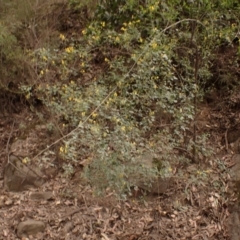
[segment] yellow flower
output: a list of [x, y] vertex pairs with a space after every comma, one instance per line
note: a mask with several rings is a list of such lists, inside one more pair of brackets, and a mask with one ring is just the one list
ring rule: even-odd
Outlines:
[[154, 142], [153, 141], [149, 141], [149, 146], [152, 147], [154, 146]]
[[59, 37], [63, 42], [65, 40], [65, 36], [62, 34], [60, 34]]
[[44, 75], [44, 71], [42, 69], [40, 72], [41, 75]]
[[82, 117], [83, 117], [87, 114], [84, 112], [81, 113]]
[[99, 36], [92, 36], [92, 39], [97, 41], [101, 38]]
[[127, 129], [126, 128], [125, 126], [122, 126], [121, 129], [123, 132]]
[[59, 150], [61, 152], [59, 153], [66, 154], [68, 150], [68, 147], [65, 145], [66, 146], [61, 146]]
[[64, 148], [61, 146], [59, 150], [61, 153], [64, 151]]
[[151, 12], [155, 10], [155, 7], [153, 6], [149, 6], [149, 9]]
[[43, 60], [47, 61], [48, 60], [46, 56], [41, 57], [43, 58]]
[[22, 161], [25, 165], [26, 164], [31, 161], [30, 160], [28, 157], [24, 157], [26, 158], [22, 159]]
[[25, 96], [26, 99], [30, 99], [31, 95], [30, 93], [27, 93]]
[[114, 93], [114, 97], [117, 97], [118, 96], [116, 92]]
[[71, 53], [75, 50], [74, 49], [71, 45], [70, 47], [65, 48], [65, 52], [70, 53]]
[[143, 60], [141, 57], [137, 62], [137, 64], [141, 64], [141, 63]]
[[84, 35], [88, 32], [85, 30], [86, 29], [82, 30], [82, 34]]
[[105, 22], [101, 22], [102, 27], [105, 27]]
[[120, 42], [120, 38], [117, 36], [115, 39], [115, 40], [117, 43]]
[[94, 118], [96, 118], [98, 114], [94, 112], [92, 114], [93, 119]]
[[119, 119], [114, 116], [113, 119], [113, 121], [117, 123], [120, 122], [120, 119]]
[[154, 49], [156, 49], [158, 45], [156, 42], [152, 42], [154, 43], [151, 43], [151, 47]]

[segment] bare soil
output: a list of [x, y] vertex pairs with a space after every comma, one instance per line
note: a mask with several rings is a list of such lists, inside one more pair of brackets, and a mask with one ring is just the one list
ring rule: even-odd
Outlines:
[[[238, 214], [237, 194], [234, 194], [234, 187], [229, 174], [229, 169], [233, 164], [234, 147], [230, 143], [226, 145], [226, 127], [233, 118], [238, 116], [238, 112], [234, 112], [225, 106], [220, 106], [205, 104], [200, 109], [197, 120], [199, 131], [211, 134], [209, 142], [214, 149], [215, 154], [206, 159], [202, 159], [200, 163], [177, 166], [175, 170], [176, 176], [164, 194], [158, 195], [149, 194], [145, 196], [136, 191], [132, 197], [125, 201], [119, 201], [111, 191], [105, 197], [97, 197], [94, 193], [94, 189], [81, 179], [81, 170], [77, 170], [71, 178], [65, 178], [60, 168], [55, 176], [51, 176], [41, 188], [18, 192], [7, 192], [4, 188], [2, 180], [1, 194], [0, 198], [1, 224], [0, 239], [20, 239], [17, 235], [17, 228], [19, 223], [29, 219], [39, 220], [45, 223], [46, 228], [42, 233], [22, 239], [116, 239], [124, 240], [145, 239], [238, 239], [233, 237], [237, 230], [235, 223], [239, 221]], [[21, 134], [21, 126], [26, 120], [27, 115], [32, 122], [35, 117], [33, 113], [25, 108], [21, 112], [9, 115], [8, 118], [2, 116], [0, 125], [1, 137], [1, 151], [2, 179], [7, 158], [6, 149], [11, 131], [12, 121], [2, 119], [15, 119], [15, 124], [10, 143]], [[48, 199], [34, 199], [31, 195], [36, 192], [52, 192], [52, 197]], [[42, 141], [34, 147], [39, 150], [44, 145]]]

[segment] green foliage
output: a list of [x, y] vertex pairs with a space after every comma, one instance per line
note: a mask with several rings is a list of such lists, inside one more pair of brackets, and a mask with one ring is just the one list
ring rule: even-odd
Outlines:
[[0, 71], [0, 76], [1, 80], [0, 87], [3, 92], [1, 93], [9, 92], [20, 95], [26, 92], [21, 90], [26, 86], [27, 89], [31, 88], [35, 83], [35, 81], [38, 77], [33, 66], [31, 57], [31, 51], [37, 46], [46, 45], [46, 39], [43, 39], [42, 35], [45, 35], [49, 28], [49, 19], [48, 12], [56, 2], [63, 2], [60, 0], [51, 0], [44, 2], [33, 0], [25, 0], [21, 1], [13, 0], [2, 0], [0, 8], [0, 58], [1, 62]]
[[[18, 67], [13, 63], [18, 60], [19, 56], [19, 52], [20, 50], [17, 44], [17, 40], [15, 36], [10, 32], [8, 28], [1, 23], [0, 24], [0, 50], [1, 62], [0, 73], [1, 79], [0, 88], [5, 90], [8, 86], [9, 82], [5, 80], [6, 78], [12, 76], [10, 75], [14, 75], [15, 71], [17, 71]], [[12, 63], [14, 67], [10, 68], [10, 66]]]
[[[148, 170], [148, 168], [134, 164], [138, 156], [147, 150], [151, 150], [164, 165], [168, 167], [169, 160], [178, 161], [174, 148], [183, 142], [184, 131], [190, 131], [190, 123], [194, 118], [194, 98], [201, 94], [199, 83], [195, 76], [195, 72], [200, 69], [202, 79], [210, 76], [207, 64], [197, 68], [191, 62], [198, 47], [184, 46], [187, 37], [186, 32], [192, 23], [187, 20], [181, 31], [176, 32], [173, 25], [168, 35], [160, 29], [161, 24], [165, 24], [166, 16], [158, 17], [159, 21], [154, 22], [160, 7], [165, 8], [157, 1], [138, 5], [136, 1], [118, 3], [112, 1], [98, 5], [96, 21], [92, 21], [87, 28], [82, 31], [83, 37], [81, 44], [77, 45], [70, 41], [62, 34], [60, 38], [65, 50], [56, 54], [52, 50], [40, 49], [36, 54], [41, 77], [50, 84], [44, 86], [40, 84], [37, 89], [44, 102], [70, 126], [79, 128], [77, 133], [64, 144], [69, 147], [64, 155], [65, 160], [91, 158], [91, 163], [86, 169], [86, 177], [99, 189], [105, 189], [109, 186], [120, 194], [124, 194], [133, 184], [130, 180], [135, 171], [139, 173], [139, 177], [143, 175], [147, 183], [152, 178], [156, 177], [163, 172], [165, 168]], [[87, 74], [94, 71], [96, 65], [90, 63], [94, 61], [100, 61], [102, 65], [109, 69], [106, 73], [95, 76], [91, 74], [89, 83], [83, 86]], [[57, 68], [61, 81], [57, 83], [49, 82], [47, 73], [52, 67]], [[195, 33], [201, 42], [202, 36], [197, 23]], [[175, 11], [170, 4], [169, 8], [173, 11], [169, 20], [174, 21]], [[180, 47], [185, 48], [184, 56], [177, 52]], [[99, 49], [97, 54], [88, 55], [92, 49]], [[98, 53], [102, 54], [100, 59], [95, 59]], [[193, 142], [192, 147], [197, 147], [197, 143]], [[168, 115], [170, 119], [164, 119], [164, 115]], [[164, 125], [168, 125], [167, 129], [163, 131]], [[164, 137], [165, 133], [169, 136], [168, 140]], [[202, 55], [201, 60], [209, 56]], [[127, 14], [118, 15], [122, 11]], [[177, 68], [186, 70], [181, 72]], [[87, 44], [87, 49], [82, 47]], [[115, 51], [120, 53], [110, 54]], [[81, 151], [76, 150], [81, 146]]]
[[84, 0], [86, 1], [82, 0], [69, 0], [69, 3], [68, 3], [70, 7], [76, 10], [78, 10], [84, 7], [93, 8], [91, 7], [96, 7], [96, 5], [97, 5], [99, 1], [97, 0], [86, 0], [88, 1]]
[[98, 0], [69, 0], [68, 3], [69, 7], [75, 11], [84, 12], [85, 12], [88, 19], [92, 19], [94, 17], [97, 6], [100, 1]]

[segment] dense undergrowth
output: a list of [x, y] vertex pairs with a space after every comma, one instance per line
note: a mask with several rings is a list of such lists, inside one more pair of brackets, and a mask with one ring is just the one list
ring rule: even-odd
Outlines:
[[[144, 179], [146, 184], [150, 184], [158, 176], [171, 176], [172, 172], [171, 166], [191, 161], [200, 162], [212, 152], [207, 146], [207, 136], [198, 133], [193, 121], [198, 113], [198, 104], [203, 100], [206, 93], [218, 90], [220, 92], [232, 90], [236, 87], [239, 74], [239, 28], [240, 6], [238, 1], [182, 1], [178, 0], [164, 1], [134, 1], [84, 1], [79, 0], [59, 1], [53, 0], [42, 4], [35, 0], [9, 1], [2, 1], [0, 28], [1, 64], [0, 70], [1, 82], [0, 88], [3, 95], [10, 93], [24, 98], [33, 110], [37, 101], [48, 108], [63, 133], [68, 134], [61, 142], [59, 153], [64, 162], [63, 167], [67, 174], [71, 174], [78, 163], [84, 160], [86, 178], [101, 192], [110, 187], [123, 197], [134, 185], [133, 176]], [[146, 152], [154, 155], [154, 164], [149, 168], [137, 160]], [[229, 59], [221, 59], [221, 54], [224, 50], [232, 53]], [[183, 149], [185, 154], [181, 156], [176, 149]]]

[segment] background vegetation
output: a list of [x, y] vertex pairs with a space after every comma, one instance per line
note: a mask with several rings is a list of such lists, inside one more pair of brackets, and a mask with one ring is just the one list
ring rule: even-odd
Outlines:
[[[42, 122], [45, 118], [39, 113], [38, 106], [44, 106], [54, 118], [54, 128], [64, 136], [58, 143], [55, 153], [61, 157], [66, 174], [71, 174], [81, 161], [84, 166], [85, 176], [101, 193], [110, 187], [123, 197], [131, 193], [130, 188], [135, 186], [134, 178], [144, 178], [147, 185], [159, 176], [170, 177], [173, 173], [173, 166], [186, 163], [203, 161], [212, 152], [207, 146], [207, 136], [199, 133], [195, 125], [199, 105], [206, 100], [205, 96], [215, 93], [224, 97], [238, 86], [239, 70], [239, 32], [240, 6], [239, 1], [187, 1], [181, 0], [160, 1], [156, 0], [146, 1], [133, 0], [129, 1], [98, 1], [94, 0], [84, 1], [79, 0], [59, 1], [54, 0], [43, 3], [33, 0], [7, 1], [1, 0], [0, 5], [0, 51], [1, 55], [0, 78], [0, 94], [6, 102], [12, 102], [13, 98], [26, 103], [39, 117]], [[154, 163], [149, 167], [139, 161], [139, 157], [146, 153], [151, 153], [154, 157]], [[229, 59], [222, 58], [222, 53], [229, 51]], [[67, 17], [70, 11], [72, 18]]]

